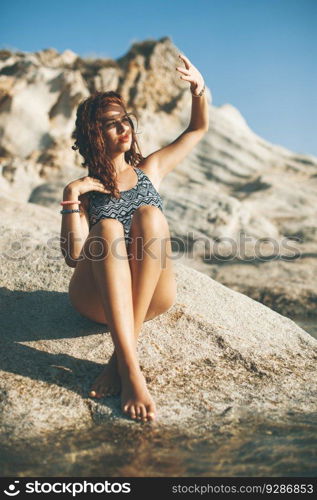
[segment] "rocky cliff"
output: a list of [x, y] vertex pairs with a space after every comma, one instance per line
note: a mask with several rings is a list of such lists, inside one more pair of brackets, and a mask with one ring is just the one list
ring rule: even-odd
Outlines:
[[[216, 108], [212, 103], [212, 93], [207, 88], [210, 110], [210, 130], [193, 151], [162, 183], [161, 191], [172, 234], [175, 259], [201, 271], [220, 282], [248, 295], [282, 313], [291, 316], [302, 313], [315, 313], [317, 294], [315, 279], [317, 230], [316, 222], [317, 158], [296, 154], [279, 145], [270, 144], [252, 131], [239, 111], [229, 103]], [[125, 56], [117, 60], [83, 59], [69, 50], [59, 53], [53, 49], [32, 53], [0, 51], [0, 154], [1, 168], [0, 187], [2, 194], [18, 201], [35, 203], [57, 213], [63, 186], [72, 179], [83, 176], [86, 171], [81, 166], [82, 158], [71, 149], [76, 109], [79, 102], [95, 90], [117, 90], [124, 96], [130, 109], [137, 111], [139, 118], [139, 140], [143, 154], [147, 155], [175, 139], [188, 126], [191, 100], [188, 84], [177, 77], [175, 70], [178, 51], [170, 39], [166, 37], [134, 44]]]

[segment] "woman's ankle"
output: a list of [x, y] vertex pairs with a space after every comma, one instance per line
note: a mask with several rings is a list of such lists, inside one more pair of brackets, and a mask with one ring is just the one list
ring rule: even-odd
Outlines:
[[135, 376], [139, 376], [142, 373], [138, 362], [128, 363], [120, 363], [118, 360], [117, 363], [118, 371], [121, 377], [126, 378], [130, 378]]

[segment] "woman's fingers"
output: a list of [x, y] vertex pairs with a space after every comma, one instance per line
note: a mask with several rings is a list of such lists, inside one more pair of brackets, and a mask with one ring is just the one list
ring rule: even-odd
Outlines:
[[94, 179], [93, 181], [93, 185], [95, 186], [104, 187], [104, 184], [98, 179]]
[[188, 75], [190, 72], [188, 69], [184, 68], [178, 66], [177, 68], [176, 66], [176, 69], [185, 74]]
[[188, 81], [193, 81], [193, 77], [191, 75], [187, 76], [185, 75], [180, 76], [181, 79]]
[[179, 54], [179, 56], [184, 62], [186, 68], [189, 69], [191, 65], [191, 64], [188, 58], [182, 54]]

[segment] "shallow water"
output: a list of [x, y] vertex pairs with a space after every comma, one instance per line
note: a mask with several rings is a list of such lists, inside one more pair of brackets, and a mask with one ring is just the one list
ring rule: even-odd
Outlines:
[[[3, 439], [0, 454], [0, 476], [45, 477], [141, 477], [154, 476], [187, 477], [237, 477], [244, 476], [255, 477], [289, 477], [294, 476], [315, 477], [317, 473], [317, 413], [299, 414], [288, 412], [282, 422], [276, 421], [269, 415], [257, 416], [248, 421], [240, 421], [227, 431], [225, 425], [216, 432], [198, 432], [194, 436], [174, 430], [167, 431], [160, 425], [133, 423], [127, 426], [119, 425], [116, 421], [94, 426], [90, 429], [63, 433], [38, 440], [8, 444]], [[317, 319], [302, 318], [294, 321], [313, 337], [317, 338]]]
[[72, 476], [77, 477], [141, 477], [156, 476], [187, 477], [266, 476], [271, 477], [299, 476], [310, 477], [317, 475], [317, 414], [293, 414], [289, 413], [286, 420], [281, 423], [257, 419], [253, 424], [249, 422], [239, 424], [237, 428], [218, 436], [207, 433], [198, 437], [190, 437], [177, 431], [165, 431], [150, 424], [133, 424], [127, 428], [111, 423], [95, 426], [88, 430], [64, 433], [38, 441], [20, 443], [14, 446], [2, 446], [0, 460], [1, 476], [40, 477]]

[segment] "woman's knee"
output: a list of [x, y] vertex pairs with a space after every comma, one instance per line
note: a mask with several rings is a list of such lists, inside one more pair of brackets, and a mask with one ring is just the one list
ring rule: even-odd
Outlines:
[[106, 217], [101, 219], [93, 226], [93, 227], [89, 235], [90, 236], [99, 235], [97, 236], [102, 235], [105, 237], [109, 237], [112, 235], [122, 235], [124, 234], [124, 230], [123, 225], [121, 221], [115, 218]]
[[162, 211], [158, 207], [150, 205], [143, 205], [136, 209], [132, 217], [132, 221], [131, 222], [132, 228], [136, 226], [140, 228], [143, 227], [151, 228], [153, 232], [153, 230], [157, 230], [161, 235], [162, 231], [168, 231], [168, 226], [166, 218]]
[[103, 218], [94, 225], [85, 243], [85, 247], [88, 255], [92, 258], [104, 258], [115, 245], [122, 245], [124, 242], [124, 233], [123, 224], [119, 220], [112, 218]]

